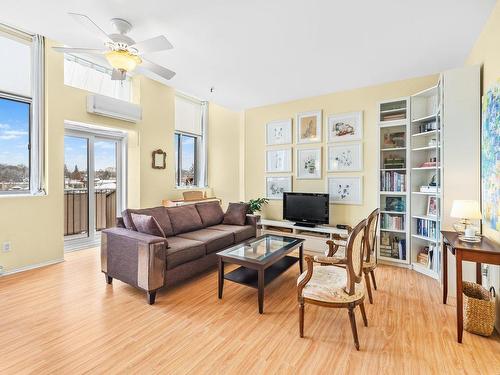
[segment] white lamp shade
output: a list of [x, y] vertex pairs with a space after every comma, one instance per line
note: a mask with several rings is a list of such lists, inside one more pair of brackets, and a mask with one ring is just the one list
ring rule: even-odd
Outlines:
[[454, 200], [452, 206], [450, 214], [451, 217], [463, 219], [481, 219], [482, 217], [478, 202], [474, 200]]

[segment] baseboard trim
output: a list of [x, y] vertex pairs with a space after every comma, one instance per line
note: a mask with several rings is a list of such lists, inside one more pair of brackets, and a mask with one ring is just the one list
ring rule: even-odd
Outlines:
[[64, 258], [59, 258], [57, 259], [30, 265], [25, 266], [11, 269], [9, 270], [4, 271], [0, 276], [0, 277], [5, 276], [11, 275], [17, 273], [35, 269], [40, 268], [47, 266], [52, 265], [59, 263], [64, 262]]

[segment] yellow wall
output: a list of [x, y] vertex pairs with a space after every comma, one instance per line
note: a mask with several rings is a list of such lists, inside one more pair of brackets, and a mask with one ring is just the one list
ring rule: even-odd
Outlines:
[[213, 195], [223, 199], [223, 205], [225, 206], [230, 202], [236, 202], [242, 199], [240, 175], [243, 171], [240, 167], [240, 151], [242, 147], [241, 141], [243, 130], [243, 113], [234, 112], [215, 104], [211, 103], [209, 106], [209, 129], [208, 136], [209, 140], [208, 155], [209, 185], [213, 191]]
[[[323, 110], [323, 142], [319, 144], [300, 145], [299, 148], [308, 148], [322, 146], [322, 180], [299, 180], [293, 179], [293, 191], [326, 192], [326, 175], [335, 175], [326, 173], [327, 150], [326, 133], [328, 115], [348, 112], [363, 111], [364, 118], [363, 139], [363, 147], [364, 163], [363, 172], [335, 174], [336, 175], [363, 175], [364, 184], [363, 191], [363, 205], [331, 205], [330, 220], [332, 224], [343, 223], [352, 225], [369, 214], [377, 205], [377, 125], [376, 118], [378, 101], [410, 95], [436, 84], [438, 76], [429, 76], [315, 97], [251, 109], [245, 112], [245, 195], [247, 199], [265, 196], [265, 126], [269, 121], [293, 118], [293, 138], [296, 143], [296, 114], [303, 111]], [[264, 217], [272, 219], [282, 219], [282, 206], [281, 201], [272, 201], [263, 212]], [[296, 150], [297, 146], [293, 145], [293, 170], [296, 175]]]
[[[482, 93], [484, 94], [488, 88], [496, 83], [500, 81], [500, 3], [497, 3], [479, 37], [469, 55], [466, 62], [468, 65], [475, 64], [480, 64], [483, 66], [482, 83]], [[491, 266], [492, 271], [490, 278], [490, 282], [495, 286], [497, 293], [497, 317], [496, 326], [498, 331], [500, 331], [500, 267]], [[488, 237], [500, 244], [500, 232], [492, 230], [487, 225], [483, 225], [483, 233]], [[481, 168], [478, 164], [477, 169]]]
[[[64, 210], [63, 205], [64, 127], [65, 120], [97, 125], [123, 130], [128, 132], [128, 207], [158, 206], [163, 198], [173, 199], [181, 196], [181, 191], [175, 189], [174, 168], [174, 89], [141, 76], [134, 77], [134, 87], [140, 87], [140, 95], [134, 95], [143, 107], [143, 119], [138, 125], [86, 113], [86, 98], [87, 92], [64, 85], [63, 55], [52, 50], [54, 42], [46, 40], [46, 164], [47, 196], [0, 197], [0, 244], [10, 240], [13, 250], [9, 253], [0, 253], [0, 263], [6, 272], [38, 264], [61, 260], [63, 256], [63, 222]], [[214, 176], [210, 175], [210, 181], [218, 188], [213, 190], [225, 201], [238, 199], [240, 188], [239, 179], [234, 182], [227, 178], [222, 168], [216, 169], [224, 160], [225, 146], [233, 135], [238, 136], [239, 118], [241, 114], [227, 110], [221, 107], [216, 107], [210, 118], [214, 125], [214, 133], [221, 135], [221, 143], [216, 136], [209, 139], [209, 157], [218, 162], [214, 166]], [[151, 169], [151, 153], [160, 147], [167, 152], [167, 170]], [[230, 159], [239, 161], [238, 143], [231, 143]], [[229, 126], [228, 133], [223, 129]]]

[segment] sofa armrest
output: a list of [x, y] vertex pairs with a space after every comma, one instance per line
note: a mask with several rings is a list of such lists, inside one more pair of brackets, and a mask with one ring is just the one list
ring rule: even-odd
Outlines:
[[166, 267], [166, 249], [168, 244], [165, 238], [150, 235], [122, 228], [110, 228], [102, 231], [101, 238], [101, 269], [107, 276], [118, 279], [136, 287], [149, 291], [153, 291], [163, 286]]
[[246, 216], [246, 220], [245, 225], [251, 225], [257, 228], [257, 225], [260, 220], [260, 215], [247, 214]]

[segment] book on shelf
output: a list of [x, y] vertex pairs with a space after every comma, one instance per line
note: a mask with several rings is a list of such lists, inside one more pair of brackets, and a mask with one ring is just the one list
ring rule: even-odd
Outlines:
[[383, 164], [385, 169], [405, 168], [406, 164], [404, 158], [391, 155], [385, 158]]
[[397, 236], [392, 235], [386, 232], [382, 232], [380, 236], [381, 237], [380, 242], [380, 250], [379, 248], [380, 255], [389, 258], [397, 259], [402, 260], [406, 260], [406, 240]]
[[416, 222], [417, 226], [417, 233], [418, 235], [432, 239], [437, 239], [437, 234], [438, 232], [437, 227], [437, 223], [434, 221], [423, 219], [418, 218]]
[[[381, 121], [392, 121], [396, 120], [405, 119], [406, 117], [406, 112], [402, 113], [386, 114], [382, 114], [381, 119]], [[400, 109], [403, 111], [405, 111], [405, 109]]]
[[435, 272], [439, 274], [440, 260], [438, 247], [434, 245], [430, 245], [424, 247], [419, 250], [417, 257], [417, 263], [418, 263]]
[[405, 192], [406, 190], [406, 173], [402, 173], [394, 171], [386, 171], [381, 173], [381, 182], [380, 186], [382, 191]]
[[441, 166], [439, 164], [439, 162], [433, 161], [428, 161], [423, 163], [422, 163], [418, 166], [421, 168], [437, 167]]
[[405, 224], [404, 220], [406, 216], [402, 215], [392, 214], [383, 213], [381, 216], [381, 228], [383, 229], [394, 230], [404, 230]]
[[427, 186], [420, 186], [420, 192], [427, 193], [437, 193], [441, 191], [440, 187], [436, 186], [431, 186], [425, 185]]

